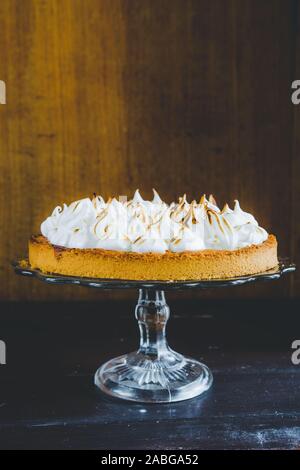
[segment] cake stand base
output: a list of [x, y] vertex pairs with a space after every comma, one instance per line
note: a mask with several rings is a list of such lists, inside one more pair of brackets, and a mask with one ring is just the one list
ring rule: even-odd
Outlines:
[[125, 289], [139, 288], [139, 297], [136, 309], [136, 318], [138, 322], [140, 331], [140, 346], [137, 352], [132, 353], [110, 360], [98, 369], [95, 375], [95, 383], [97, 387], [111, 396], [134, 401], [155, 403], [180, 401], [200, 395], [210, 388], [212, 381], [212, 374], [206, 366], [197, 361], [183, 356], [171, 350], [167, 343], [165, 331], [170, 312], [165, 300], [164, 289], [172, 290], [201, 288], [201, 289], [237, 286], [253, 282], [279, 279], [284, 274], [295, 270], [295, 265], [287, 259], [280, 259], [279, 264], [269, 271], [230, 279], [172, 281], [139, 281], [129, 280], [88, 278], [55, 274], [46, 274], [37, 269], [33, 269], [26, 260], [12, 262], [16, 273], [26, 276], [30, 276], [51, 284], [69, 284], [104, 289]]
[[198, 361], [181, 356], [181, 360], [176, 365], [166, 368], [164, 361], [139, 360], [139, 353], [132, 353], [110, 360], [98, 369], [95, 375], [95, 384], [104, 392], [115, 397], [133, 401], [153, 403], [174, 402], [189, 399], [199, 395], [209, 389], [212, 383], [212, 375], [209, 369]]
[[163, 402], [174, 402], [189, 399], [199, 395], [209, 389], [212, 383], [212, 374], [206, 366], [196, 360], [184, 357], [170, 349], [167, 343], [165, 331], [167, 321], [169, 317], [169, 308], [166, 303], [164, 292], [159, 290], [140, 289], [139, 298], [136, 308], [136, 317], [138, 321], [141, 337], [138, 351], [115, 358], [102, 365], [95, 374], [95, 384], [103, 391], [109, 395], [133, 401], [154, 403]]

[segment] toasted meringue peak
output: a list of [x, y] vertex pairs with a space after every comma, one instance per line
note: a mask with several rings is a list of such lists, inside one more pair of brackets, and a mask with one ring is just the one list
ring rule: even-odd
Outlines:
[[238, 211], [240, 210], [240, 206], [239, 201], [235, 199], [234, 202], [234, 211]]
[[259, 244], [266, 240], [268, 236], [267, 232], [259, 226], [253, 215], [243, 211], [240, 206], [239, 202], [235, 199], [233, 211], [226, 203], [221, 211], [217, 205], [214, 197], [210, 195], [208, 199], [203, 194], [198, 204], [195, 199], [189, 204], [185, 194], [179, 198], [177, 203], [166, 204], [160, 197], [157, 191], [153, 189], [153, 201], [144, 200], [140, 194], [139, 190], [136, 190], [132, 199], [128, 201], [126, 197], [116, 198], [110, 198], [106, 201], [100, 196], [94, 194], [92, 198], [87, 198], [72, 202], [70, 205], [57, 206], [52, 213], [41, 225], [41, 233], [54, 245], [58, 245], [70, 248], [98, 248], [110, 250], [163, 253], [167, 251], [195, 251], [208, 249], [233, 250], [254, 244]]
[[139, 189], [137, 189], [134, 194], [134, 196], [132, 200], [133, 203], [143, 203], [144, 201], [140, 194]]
[[153, 192], [153, 196], [152, 203], [157, 204], [162, 204], [163, 202], [160, 197], [157, 191], [153, 188], [152, 190]]
[[215, 199], [213, 195], [211, 194], [210, 193], [208, 200], [209, 202], [216, 206], [217, 206], [216, 200]]
[[199, 204], [201, 205], [205, 205], [207, 202], [206, 196], [204, 193], [201, 197]]
[[183, 204], [182, 205], [186, 203], [187, 203], [186, 194], [183, 194], [183, 196], [179, 197], [178, 202], [179, 200], [179, 204]]
[[229, 206], [226, 202], [225, 205], [224, 204], [222, 211], [221, 209], [221, 214], [223, 214], [227, 212], [230, 212], [231, 210], [229, 207]]

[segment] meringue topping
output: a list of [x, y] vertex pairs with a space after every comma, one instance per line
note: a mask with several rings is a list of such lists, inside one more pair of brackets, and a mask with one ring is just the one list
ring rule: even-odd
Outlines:
[[233, 210], [226, 203], [221, 211], [212, 195], [207, 199], [204, 194], [200, 199], [198, 204], [194, 199], [190, 204], [185, 195], [179, 198], [178, 202], [169, 204], [162, 201], [158, 193], [153, 189], [154, 195], [152, 201], [144, 200], [137, 189], [132, 200], [111, 198], [106, 201], [100, 196], [94, 195], [93, 199], [85, 198], [70, 204], [56, 207], [48, 218], [41, 225], [41, 233], [48, 239], [51, 244], [71, 248], [100, 248], [108, 250], [128, 251], [144, 253], [148, 252], [163, 253], [169, 250], [173, 252], [196, 251], [208, 249], [227, 250], [233, 250], [264, 242], [269, 234], [259, 226], [253, 215], [242, 210], [238, 201], [234, 201]]

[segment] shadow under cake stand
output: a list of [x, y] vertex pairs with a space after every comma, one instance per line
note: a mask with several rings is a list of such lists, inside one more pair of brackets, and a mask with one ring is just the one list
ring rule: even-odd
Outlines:
[[45, 274], [36, 269], [32, 269], [26, 261], [13, 262], [14, 268], [17, 274], [34, 277], [42, 281], [52, 284], [70, 284], [103, 289], [139, 289], [138, 301], [135, 310], [135, 316], [138, 322], [140, 333], [140, 345], [137, 351], [114, 358], [102, 365], [95, 373], [95, 385], [109, 395], [128, 400], [153, 403], [168, 402], [174, 402], [189, 399], [202, 394], [211, 387], [213, 379], [212, 374], [208, 367], [194, 359], [186, 357], [172, 350], [168, 345], [166, 337], [166, 324], [169, 318], [170, 311], [165, 299], [164, 290], [204, 289], [242, 285], [252, 282], [278, 279], [285, 273], [295, 271], [295, 266], [286, 259], [281, 259], [278, 266], [271, 270], [258, 274], [228, 279], [189, 281], [138, 281], [111, 279], [102, 279], [66, 276], [51, 274]]

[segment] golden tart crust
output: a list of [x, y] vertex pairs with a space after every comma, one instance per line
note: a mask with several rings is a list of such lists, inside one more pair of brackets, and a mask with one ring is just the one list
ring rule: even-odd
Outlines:
[[267, 240], [258, 245], [253, 245], [236, 250], [216, 250], [188, 251], [177, 253], [170, 252], [162, 253], [138, 253], [97, 249], [82, 249], [61, 247], [50, 244], [43, 235], [32, 236], [29, 242], [29, 261], [32, 268], [37, 268], [46, 273], [53, 273], [65, 275], [98, 278], [137, 280], [186, 280], [221, 279], [253, 274], [265, 271], [273, 268], [278, 265], [277, 250], [277, 241], [275, 235], [269, 235]]

